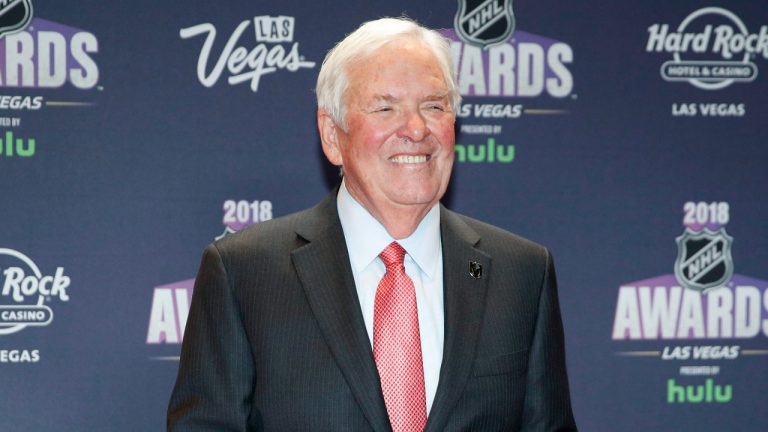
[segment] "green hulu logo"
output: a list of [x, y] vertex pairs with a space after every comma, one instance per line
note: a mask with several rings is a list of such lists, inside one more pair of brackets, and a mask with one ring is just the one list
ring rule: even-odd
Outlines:
[[488, 138], [486, 145], [478, 145], [470, 144], [468, 145], [456, 144], [455, 149], [456, 161], [461, 162], [481, 163], [484, 162], [492, 163], [496, 162], [503, 163], [511, 163], [515, 157], [515, 145], [496, 145], [495, 138]]
[[12, 157], [16, 156], [23, 157], [30, 157], [35, 154], [36, 144], [35, 139], [31, 138], [26, 140], [20, 138], [14, 139], [13, 131], [6, 131], [4, 138], [0, 139], [0, 156]]
[[673, 379], [668, 379], [667, 394], [667, 401], [669, 404], [678, 403], [710, 403], [714, 402], [719, 403], [726, 403], [732, 400], [732, 385], [715, 385], [713, 378], [708, 378], [703, 385], [676, 385]]

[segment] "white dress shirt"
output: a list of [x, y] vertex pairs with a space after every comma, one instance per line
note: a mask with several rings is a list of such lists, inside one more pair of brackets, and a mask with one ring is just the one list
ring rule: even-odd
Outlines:
[[[429, 413], [436, 393], [442, 359], [444, 336], [443, 266], [441, 241], [439, 205], [435, 205], [422, 220], [413, 234], [407, 238], [396, 241], [407, 251], [404, 262], [406, 272], [413, 281], [415, 287], [422, 352], [427, 413]], [[372, 346], [375, 296], [378, 285], [387, 270], [378, 255], [394, 240], [382, 225], [360, 204], [351, 196], [343, 181], [337, 199], [337, 207], [346, 242], [357, 292], [367, 332]]]

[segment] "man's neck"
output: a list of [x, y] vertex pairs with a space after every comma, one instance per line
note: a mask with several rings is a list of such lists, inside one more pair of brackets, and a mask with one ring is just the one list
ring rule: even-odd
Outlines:
[[348, 188], [349, 194], [374, 218], [383, 226], [391, 237], [397, 240], [409, 237], [417, 228], [425, 216], [435, 205], [391, 205], [384, 208], [367, 201], [356, 195], [354, 191]]
[[424, 218], [436, 204], [424, 205], [393, 205], [383, 208], [365, 200], [365, 197], [355, 193], [346, 182], [342, 185], [349, 196], [354, 200], [369, 214], [377, 221], [378, 221], [391, 237], [396, 240], [400, 240], [411, 236], [417, 229]]
[[408, 208], [403, 210], [394, 209], [390, 211], [381, 213], [377, 215], [369, 210], [373, 217], [377, 219], [394, 239], [398, 240], [409, 237], [415, 231], [426, 214], [429, 212], [430, 208], [421, 208], [416, 210]]

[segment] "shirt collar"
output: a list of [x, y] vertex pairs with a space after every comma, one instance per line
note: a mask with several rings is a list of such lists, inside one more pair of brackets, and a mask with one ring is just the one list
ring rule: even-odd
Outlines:
[[[383, 249], [394, 240], [387, 232], [383, 225], [378, 221], [359, 203], [353, 198], [342, 181], [337, 198], [337, 207], [349, 254], [351, 263], [355, 272], [361, 272], [376, 259]], [[397, 240], [424, 274], [431, 279], [434, 278], [441, 247], [439, 205], [435, 204], [425, 216], [419, 224], [413, 234], [406, 238]]]

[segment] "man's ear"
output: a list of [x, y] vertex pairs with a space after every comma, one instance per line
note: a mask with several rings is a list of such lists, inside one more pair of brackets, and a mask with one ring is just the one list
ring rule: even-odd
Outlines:
[[327, 159], [335, 166], [343, 166], [343, 158], [340, 148], [339, 133], [343, 133], [335, 123], [331, 115], [322, 109], [318, 109], [317, 114], [317, 123], [323, 151]]

